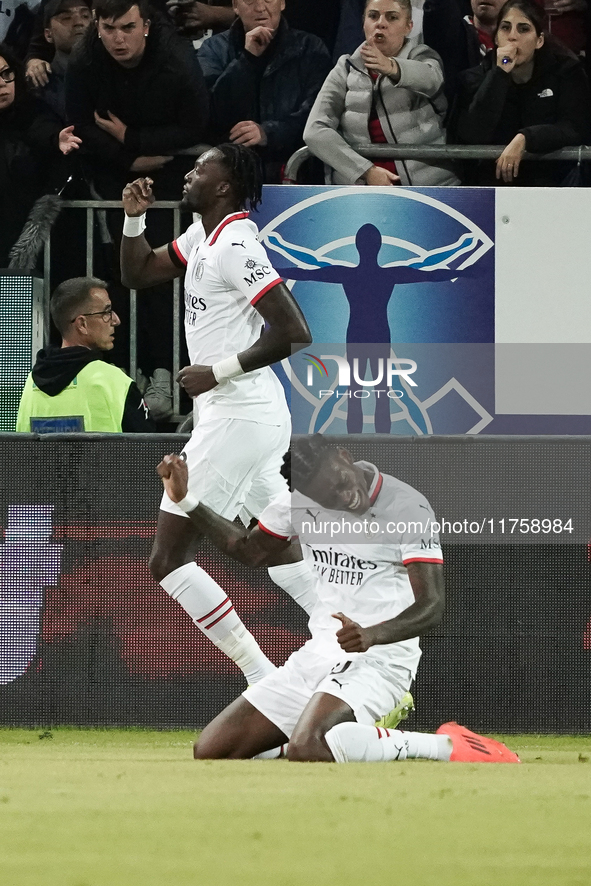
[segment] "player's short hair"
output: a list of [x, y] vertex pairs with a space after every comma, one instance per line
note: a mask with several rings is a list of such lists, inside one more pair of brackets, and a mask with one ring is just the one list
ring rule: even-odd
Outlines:
[[65, 280], [55, 289], [50, 302], [50, 313], [56, 327], [63, 337], [66, 333], [73, 319], [80, 313], [80, 310], [88, 301], [92, 289], [107, 289], [107, 282], [94, 277], [78, 277]]
[[240, 205], [254, 210], [261, 203], [263, 178], [260, 159], [255, 151], [247, 147], [230, 143], [224, 143], [217, 146], [216, 150], [222, 154], [222, 162], [229, 174], [230, 183], [236, 198], [240, 201]]
[[294, 440], [284, 458], [281, 473], [286, 480], [290, 491], [294, 489], [302, 490], [302, 487], [307, 487], [321, 467], [323, 460], [330, 454], [338, 451], [322, 434], [315, 435]]
[[[397, 2], [400, 6], [406, 13], [409, 19], [412, 19], [412, 4], [411, 0], [394, 0], [394, 2]], [[364, 11], [364, 18], [367, 8], [372, 1], [372, 0], [365, 0]]]
[[126, 14], [134, 5], [138, 6], [139, 12], [142, 20], [146, 21], [151, 18], [152, 11], [148, 0], [96, 0], [94, 7], [95, 16], [97, 23], [100, 18], [105, 19], [116, 19]]
[[501, 23], [511, 9], [516, 9], [525, 17], [530, 21], [534, 28], [538, 37], [543, 33], [545, 21], [544, 8], [532, 0], [507, 0], [500, 10], [498, 16], [494, 36], [496, 37]]

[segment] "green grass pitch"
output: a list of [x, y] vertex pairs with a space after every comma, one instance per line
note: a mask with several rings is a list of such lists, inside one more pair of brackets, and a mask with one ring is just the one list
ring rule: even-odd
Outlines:
[[420, 761], [380, 764], [291, 764], [285, 761], [195, 762], [191, 757], [192, 733], [131, 730], [91, 731], [61, 728], [52, 731], [0, 729], [0, 885], [5, 886], [268, 886], [372, 886], [380, 883], [424, 886], [588, 886], [591, 881], [591, 737], [512, 736], [505, 739], [520, 755], [524, 765], [443, 764]]

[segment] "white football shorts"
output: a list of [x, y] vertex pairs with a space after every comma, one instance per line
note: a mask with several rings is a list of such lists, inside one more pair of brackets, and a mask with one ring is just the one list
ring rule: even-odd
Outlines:
[[370, 725], [392, 710], [409, 690], [412, 680], [411, 672], [406, 667], [393, 665], [391, 661], [386, 665], [378, 660], [361, 655], [349, 657], [343, 651], [342, 656], [329, 659], [311, 651], [308, 647], [310, 640], [300, 649], [295, 651], [281, 667], [244, 691], [242, 696], [290, 738], [305, 707], [315, 693], [327, 693], [341, 699], [352, 708], [357, 722]]
[[[258, 518], [271, 499], [286, 489], [286, 482], [280, 474], [283, 457], [290, 444], [291, 425], [289, 419], [279, 426], [223, 417], [214, 417], [198, 422], [184, 450], [189, 471], [188, 491], [218, 514], [232, 521], [238, 514], [247, 526], [253, 516]], [[162, 510], [183, 517], [188, 517], [164, 492], [160, 506]]]

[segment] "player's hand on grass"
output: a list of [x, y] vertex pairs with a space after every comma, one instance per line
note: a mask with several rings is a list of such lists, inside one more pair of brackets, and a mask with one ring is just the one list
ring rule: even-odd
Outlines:
[[139, 178], [131, 183], [127, 184], [122, 193], [122, 201], [124, 210], [127, 216], [132, 217], [140, 217], [155, 200], [152, 190], [153, 180], [149, 178]]
[[174, 454], [170, 454], [165, 456], [157, 466], [157, 473], [161, 478], [166, 492], [171, 500], [175, 502], [181, 501], [187, 495], [188, 487], [188, 468], [186, 462], [181, 456]]
[[211, 366], [201, 365], [191, 365], [181, 369], [176, 380], [185, 390], [190, 397], [194, 398], [216, 386], [218, 383], [213, 373]]
[[337, 640], [342, 649], [347, 652], [365, 652], [372, 644], [370, 630], [363, 628], [357, 623], [341, 612], [332, 614], [332, 617], [341, 621], [342, 627], [336, 633]]

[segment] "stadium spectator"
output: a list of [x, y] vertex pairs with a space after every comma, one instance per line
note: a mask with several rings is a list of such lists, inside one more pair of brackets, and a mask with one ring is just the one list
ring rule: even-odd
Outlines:
[[425, 43], [437, 52], [443, 62], [446, 94], [451, 105], [457, 88], [458, 77], [462, 71], [478, 65], [486, 53], [494, 47], [494, 35], [499, 11], [505, 0], [471, 0], [472, 15], [465, 15], [460, 0], [425, 0], [423, 11], [423, 38]]
[[[173, 152], [192, 146], [201, 140], [207, 121], [207, 97], [203, 81], [189, 45], [175, 34], [173, 28], [160, 17], [151, 22], [145, 0], [135, 3], [128, 0], [100, 0], [95, 6], [97, 27], [90, 30], [72, 54], [66, 80], [67, 111], [85, 144], [85, 150], [91, 156], [97, 189], [119, 196], [130, 172], [157, 174], [171, 161]], [[173, 188], [175, 197], [184, 174], [186, 161], [175, 161], [179, 168]], [[163, 179], [159, 184], [161, 192], [166, 183]]]
[[[318, 600], [309, 619], [312, 637], [279, 668], [248, 689], [205, 728], [193, 751], [197, 759], [275, 757], [288, 738], [287, 756], [292, 761], [333, 762], [401, 760], [411, 756], [443, 761], [519, 762], [519, 758], [497, 742], [474, 748], [474, 736], [456, 724], [444, 724], [434, 736], [374, 726], [375, 721], [400, 701], [413, 679], [420, 656], [418, 634], [439, 624], [444, 608], [443, 559], [437, 536], [429, 531], [435, 518], [426, 498], [405, 483], [383, 474], [369, 462], [354, 462], [350, 454], [317, 435], [295, 442], [282, 472], [295, 491], [282, 493], [265, 508], [255, 529], [249, 532], [223, 518], [188, 495], [187, 466], [179, 456], [166, 456], [157, 468], [167, 492], [224, 553], [255, 567], [289, 546], [291, 536], [299, 536], [305, 556], [315, 571]], [[380, 525], [407, 526], [385, 544], [379, 539]], [[363, 516], [370, 514], [373, 530], [359, 529], [358, 541], [347, 527], [364, 524]], [[321, 531], [329, 522], [332, 534]], [[335, 533], [341, 519], [343, 532]]]
[[[177, 200], [183, 185], [187, 162], [182, 156], [172, 156], [178, 151], [197, 144], [203, 137], [208, 119], [207, 91], [191, 43], [176, 34], [173, 24], [158, 16], [150, 19], [146, 0], [98, 0], [95, 6], [96, 25], [74, 49], [66, 75], [66, 101], [68, 116], [83, 140], [90, 167], [89, 174], [99, 197], [118, 200], [131, 174], [151, 175], [161, 200]], [[156, 288], [143, 292], [138, 335], [138, 358], [141, 369], [151, 380], [146, 397], [155, 420], [166, 420], [172, 412], [172, 362], [173, 316], [169, 289]], [[171, 216], [155, 212], [153, 227], [157, 237], [167, 241], [173, 238]], [[113, 289], [112, 296], [125, 328], [128, 323], [127, 294]], [[109, 222], [117, 250], [121, 235], [120, 213], [110, 213]], [[126, 363], [127, 354], [117, 352], [117, 362]]]
[[212, 134], [216, 143], [228, 140], [257, 149], [264, 164], [266, 182], [277, 182], [281, 180], [282, 167], [296, 149], [302, 146], [302, 134], [311, 106], [330, 67], [330, 58], [326, 47], [318, 37], [289, 27], [282, 13], [285, 0], [234, 0], [234, 8], [238, 17], [230, 29], [207, 40], [199, 50], [198, 57], [211, 95]]
[[412, 26], [410, 0], [367, 0], [364, 16], [365, 42], [350, 56], [342, 56], [324, 84], [312, 109], [304, 134], [304, 139], [314, 154], [332, 169], [331, 182], [337, 184], [365, 183], [369, 185], [455, 185], [459, 181], [449, 167], [409, 160], [372, 162], [356, 152], [351, 145], [362, 142], [436, 145], [446, 143], [443, 122], [447, 105], [443, 90], [443, 72], [440, 59], [429, 47], [407, 38]]
[[65, 77], [70, 55], [75, 45], [83, 36], [92, 22], [91, 5], [84, 0], [50, 0], [45, 5], [43, 14], [44, 26], [44, 39], [47, 45], [54, 47], [53, 58], [51, 64], [39, 59], [28, 59], [26, 69], [26, 76], [30, 83], [38, 89], [37, 95], [51, 107], [60, 118], [66, 121], [65, 91]]
[[32, 371], [28, 377], [20, 401], [16, 430], [22, 432], [80, 431], [111, 432], [148, 432], [156, 430], [136, 384], [122, 370], [104, 361], [104, 353], [112, 349], [115, 330], [119, 323], [104, 282], [91, 276], [65, 280], [54, 292], [50, 305], [51, 316], [62, 337], [61, 347], [50, 346], [39, 351]]
[[8, 46], [0, 43], [0, 267], [7, 267], [9, 262], [8, 254], [20, 234], [28, 214], [37, 198], [49, 190], [60, 190], [69, 173], [62, 167], [60, 154], [67, 154], [78, 146], [80, 141], [72, 132], [73, 127], [63, 127], [63, 122], [28, 93], [22, 64]]
[[483, 161], [477, 165], [476, 184], [491, 184], [550, 185], [561, 183], [566, 173], [565, 164], [538, 163], [520, 165], [524, 152], [550, 152], [566, 146], [585, 144], [589, 135], [590, 97], [586, 75], [580, 62], [567, 50], [546, 38], [543, 29], [543, 12], [537, 3], [527, 0], [508, 0], [500, 11], [495, 38], [496, 47], [478, 67], [470, 69], [462, 74], [457, 101], [450, 124], [459, 141], [468, 144], [502, 144], [507, 145], [495, 163]]
[[[333, 59], [335, 63], [342, 55], [351, 55], [364, 39], [363, 23], [366, 0], [341, 0], [337, 30], [335, 36], [333, 51]], [[411, 0], [413, 25], [410, 36], [422, 39], [423, 5], [424, 0]]]
[[[167, 5], [173, 16], [179, 32], [201, 39], [205, 36], [230, 28], [234, 21], [236, 14], [233, 7], [233, 0], [210, 0], [204, 3], [197, 0], [168, 0]], [[290, 27], [320, 36], [331, 52], [335, 37], [341, 8], [341, 0], [317, 0], [313, 3], [308, 0], [289, 0], [289, 6], [283, 13]]]

